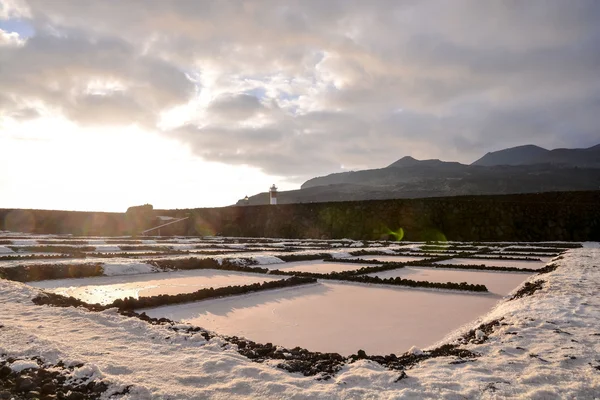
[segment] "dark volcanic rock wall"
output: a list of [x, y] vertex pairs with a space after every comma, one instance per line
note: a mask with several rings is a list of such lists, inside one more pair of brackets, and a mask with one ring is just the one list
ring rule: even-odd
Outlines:
[[122, 234], [129, 229], [124, 218], [125, 214], [121, 213], [64, 211], [46, 210], [4, 209], [0, 209], [0, 230], [6, 230], [14, 232], [52, 234], [62, 234], [85, 235], [89, 236], [96, 235], [105, 235], [109, 236]]
[[[384, 239], [401, 237], [406, 240], [522, 241], [600, 241], [600, 191], [487, 196], [468, 196], [420, 199], [407, 199], [253, 206], [242, 206], [180, 210], [154, 210], [155, 215], [190, 216], [188, 220], [172, 225], [162, 235], [214, 235], [260, 237]], [[124, 235], [128, 230], [124, 214], [98, 213], [80, 213], [57, 211], [20, 210], [0, 210], [0, 229], [44, 233], [69, 233], [83, 235]]]
[[[391, 239], [400, 234], [406, 240], [524, 241], [600, 240], [600, 191], [491, 196], [467, 196], [439, 198], [296, 204], [269, 206], [244, 206], [213, 209], [184, 210], [193, 216], [179, 233], [191, 235], [214, 234], [234, 236], [305, 238], [324, 238]], [[161, 210], [162, 215], [170, 212]]]

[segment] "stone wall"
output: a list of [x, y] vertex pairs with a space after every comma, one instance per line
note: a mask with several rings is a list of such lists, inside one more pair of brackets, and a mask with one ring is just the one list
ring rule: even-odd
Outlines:
[[491, 196], [469, 196], [438, 198], [296, 204], [269, 206], [248, 206], [170, 211], [161, 211], [162, 215], [181, 215], [185, 212], [191, 213], [192, 219], [172, 233], [194, 235], [216, 234], [230, 236], [308, 238], [392, 239], [401, 237], [406, 240], [523, 241], [593, 240], [600, 241], [600, 191]]
[[[190, 215], [190, 219], [160, 231], [164, 235], [214, 235], [260, 237], [382, 239], [402, 238], [410, 241], [432, 240], [491, 241], [600, 241], [600, 191], [590, 191], [492, 196], [465, 196], [457, 197], [298, 204], [189, 209], [185, 210], [155, 210], [155, 214], [178, 217]], [[63, 213], [61, 218], [48, 214], [38, 214], [34, 211], [28, 211], [36, 218], [37, 226], [44, 226], [43, 233], [52, 233], [52, 224], [42, 222], [51, 216], [54, 224], [60, 227], [55, 233], [80, 233], [113, 235], [123, 233], [124, 214], [84, 213], [75, 218]], [[74, 223], [79, 220], [86, 222], [87, 229], [82, 229]], [[62, 218], [69, 218], [70, 224], [60, 223]], [[0, 229], [4, 229], [0, 218]]]
[[109, 236], [123, 234], [129, 230], [126, 221], [124, 213], [88, 212], [45, 210], [17, 209], [0, 209], [0, 230], [6, 230], [14, 232], [50, 234], [66, 234], [96, 236], [104, 235]]

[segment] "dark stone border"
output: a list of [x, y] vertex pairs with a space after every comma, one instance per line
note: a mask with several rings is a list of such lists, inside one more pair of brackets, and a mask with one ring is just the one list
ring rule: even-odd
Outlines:
[[[99, 399], [108, 388], [107, 384], [101, 381], [89, 381], [78, 379], [69, 379], [64, 373], [71, 373], [77, 368], [83, 367], [84, 364], [67, 366], [61, 361], [54, 365], [48, 365], [40, 357], [24, 358], [7, 358], [6, 355], [1, 355], [5, 360], [0, 362], [0, 399], [24, 398], [31, 399], [51, 400], [55, 399], [62, 400], [88, 400]], [[19, 372], [12, 371], [9, 365], [18, 360], [34, 361], [38, 364], [37, 368], [26, 369]]]
[[[509, 249], [510, 251], [529, 252], [544, 252], [545, 250], [536, 247], [540, 247], [548, 249], [553, 249], [558, 252], [563, 252], [572, 249], [582, 248], [583, 247], [581, 243], [555, 243], [557, 244], [551, 243], [553, 244], [530, 244], [524, 247], [513, 247]], [[523, 245], [520, 242], [519, 245]], [[513, 245], [509, 245], [508, 247]]]
[[485, 271], [519, 272], [528, 273], [536, 273], [542, 269], [521, 268], [513, 267], [492, 266], [488, 266], [484, 264], [477, 265], [463, 264], [435, 264], [433, 261], [428, 263], [422, 263], [417, 266], [419, 266], [432, 268], [451, 269], [472, 270]]
[[319, 260], [324, 259], [322, 260], [327, 260], [332, 259], [332, 255], [328, 253], [320, 253], [316, 254], [299, 254], [279, 255], [275, 256], [285, 262], [308, 261]]
[[348, 253], [352, 256], [395, 256], [408, 255], [411, 253], [407, 254], [403, 254], [405, 253], [399, 254], [392, 254], [378, 250], [358, 250], [356, 251], [351, 251]]
[[[103, 263], [97, 262], [90, 262], [83, 264], [40, 264], [22, 265], [7, 267], [0, 267], [0, 278], [22, 282], [28, 282], [46, 280], [94, 277], [104, 276]], [[266, 274], [270, 270], [266, 268], [248, 266], [253, 264], [253, 260], [249, 259], [243, 259], [246, 265], [240, 265], [225, 259], [220, 262], [212, 258], [203, 258], [191, 257], [182, 259], [171, 259], [141, 260], [139, 261], [153, 266], [163, 271], [201, 269], [212, 269], [226, 271], [231, 271]]]
[[559, 265], [555, 263], [551, 263], [539, 270], [538, 271], [538, 275], [544, 274], [552, 272], [557, 269]]
[[[25, 261], [29, 260], [50, 259], [65, 259], [78, 258], [78, 256], [72, 253], [70, 254], [53, 255], [33, 254], [25, 254], [19, 255], [18, 253], [14, 255], [8, 255], [0, 256], [0, 261], [11, 261], [18, 260]], [[85, 255], [82, 255], [81, 258], [85, 258]]]
[[133, 311], [137, 309], [150, 308], [176, 304], [188, 303], [205, 300], [245, 294], [268, 290], [291, 287], [312, 283], [316, 283], [316, 279], [304, 277], [296, 277], [294, 276], [287, 279], [250, 284], [241, 286], [237, 285], [218, 288], [208, 288], [189, 293], [185, 293], [174, 295], [161, 295], [145, 297], [141, 297], [137, 299], [130, 297], [123, 299], [117, 299], [108, 305], [94, 304], [88, 303], [77, 299], [46, 292], [44, 296], [39, 296], [33, 299], [34, 304], [39, 305], [48, 304], [62, 306], [63, 304], [72, 305], [76, 307], [83, 307], [91, 311], [102, 311], [113, 308], [117, 308], [120, 312], [127, 311]]
[[537, 280], [533, 282], [527, 282], [508, 300], [510, 301], [529, 296], [533, 295], [534, 293], [543, 288], [544, 280]]
[[164, 271], [181, 270], [212, 269], [218, 270], [244, 272], [265, 274], [269, 272], [268, 268], [254, 266], [257, 262], [248, 258], [242, 259], [244, 262], [243, 266], [236, 262], [231, 261], [227, 259], [217, 260], [213, 258], [206, 258], [188, 257], [190, 258], [174, 259], [164, 259], [146, 260], [143, 262], [149, 264]]
[[96, 246], [71, 246], [49, 245], [20, 246], [11, 245], [5, 247], [7, 247], [16, 252], [22, 251], [30, 252], [34, 252], [63, 253], [67, 254], [74, 253], [78, 254], [84, 252], [91, 252], [96, 251]]
[[525, 256], [520, 257], [506, 256], [483, 252], [481, 253], [460, 253], [449, 255], [441, 255], [437, 256], [436, 262], [452, 259], [461, 258], [471, 259], [486, 260], [500, 260], [523, 261], [534, 261], [541, 262], [541, 259], [537, 258], [533, 258]]
[[[420, 354], [405, 353], [399, 357], [393, 354], [385, 356], [369, 356], [362, 349], [355, 355], [350, 356], [349, 359], [353, 362], [363, 359], [371, 360], [380, 364], [391, 370], [395, 370], [402, 371], [430, 358], [447, 357], [457, 357], [462, 360], [465, 359], [473, 359], [479, 357], [480, 355], [465, 349], [460, 349], [458, 344], [446, 344], [429, 351], [424, 351]], [[405, 373], [398, 380], [407, 377]]]
[[527, 255], [517, 253], [509, 252], [502, 252], [502, 255], [512, 256], [516, 256], [516, 257], [520, 256], [531, 257], [554, 257], [558, 256], [563, 253], [561, 250], [560, 252], [546, 253], [536, 253], [532, 252], [527, 254]]
[[524, 256], [522, 257], [498, 255], [494, 254], [489, 254], [489, 256], [484, 257], [480, 256], [483, 254], [460, 254], [453, 258], [455, 258], [481, 259], [482, 260], [500, 260], [523, 261], [535, 261], [539, 262], [543, 261], [539, 258], [536, 258]]
[[[498, 247], [505, 248], [517, 244], [527, 249], [531, 247], [538, 247], [555, 248], [565, 250], [577, 248], [581, 248], [582, 247], [581, 243], [565, 241], [555, 242], [526, 241], [520, 240], [522, 241], [506, 242], [501, 241], [497, 242], [491, 241], [461, 241], [461, 243], [469, 244], [473, 246]], [[449, 245], [445, 242], [438, 242], [426, 241], [425, 245], [433, 245], [442, 246]]]
[[287, 279], [272, 281], [268, 281], [246, 285], [239, 285], [216, 288], [209, 288], [203, 289], [190, 293], [185, 293], [174, 295], [160, 295], [147, 297], [118, 299], [109, 305], [103, 306], [107, 309], [116, 307], [120, 310], [131, 310], [164, 306], [169, 305], [193, 302], [217, 298], [240, 295], [275, 289], [293, 287], [317, 282], [317, 280], [312, 278], [293, 276]]
[[103, 268], [101, 263], [89, 263], [85, 264], [42, 264], [22, 265], [10, 267], [0, 267], [0, 278], [22, 282], [27, 282], [54, 279], [60, 279], [79, 278], [103, 276]]
[[89, 253], [85, 254], [83, 258], [130, 258], [135, 259], [135, 257], [148, 257], [169, 256], [186, 255], [190, 256], [199, 255], [224, 255], [236, 253], [243, 253], [243, 251], [231, 251], [225, 250], [207, 251], [209, 250], [201, 251], [194, 251], [182, 250], [180, 251], [174, 250], [167, 252], [158, 252], [136, 253], [127, 253], [129, 252], [117, 253], [110, 252], [104, 253], [99, 252]]
[[[545, 267], [541, 269], [522, 268], [497, 266], [487, 266], [484, 264], [477, 265], [463, 264], [435, 264], [438, 262], [448, 259], [453, 259], [454, 257], [440, 257], [436, 258], [425, 259], [420, 261], [398, 262], [389, 262], [369, 260], [353, 259], [329, 260], [323, 260], [326, 261], [334, 261], [346, 263], [365, 264], [380, 264], [383, 266], [389, 265], [392, 269], [408, 266], [433, 268], [448, 269], [459, 269], [466, 270], [489, 271], [517, 272], [532, 273], [536, 273], [543, 270]], [[348, 273], [352, 271], [344, 271]]]
[[[222, 255], [253, 252], [258, 250], [242, 249], [229, 249], [231, 250], [217, 249], [211, 252], [208, 247], [207, 249], [198, 251], [180, 250], [159, 251], [142, 253], [133, 253], [127, 252], [133, 250], [127, 250], [123, 252], [93, 252], [79, 253], [73, 252], [56, 255], [34, 254], [26, 254], [18, 253], [0, 256], [0, 261], [7, 261], [20, 260], [24, 261], [31, 260], [58, 259], [75, 259], [79, 258], [83, 259], [94, 258], [122, 258], [149, 257], [183, 255], [195, 256], [196, 255]], [[280, 250], [283, 251], [291, 251], [289, 250]]]
[[[330, 262], [346, 263], [361, 264], [369, 264], [392, 265], [406, 266], [413, 265], [421, 265], [418, 263], [429, 262], [433, 262], [437, 261], [440, 257], [431, 257], [420, 260], [408, 261], [403, 262], [389, 261], [370, 260], [362, 259], [349, 259], [345, 258], [339, 259], [327, 259], [323, 261]], [[394, 255], [384, 254], [390, 256], [396, 256]], [[383, 254], [377, 254], [380, 255], [385, 255]]]
[[389, 265], [380, 267], [362, 268], [357, 271], [352, 271], [332, 272], [327, 274], [323, 274], [306, 272], [299, 272], [275, 270], [270, 271], [270, 274], [277, 275], [299, 276], [318, 279], [343, 281], [357, 283], [365, 283], [379, 285], [387, 285], [408, 287], [417, 288], [428, 288], [477, 292], [488, 292], [486, 285], [473, 284], [469, 284], [465, 282], [457, 283], [449, 282], [445, 283], [424, 281], [418, 281], [396, 277], [397, 278], [386, 278], [372, 277], [364, 275], [357, 275], [357, 273], [364, 274], [400, 268], [403, 266], [395, 266], [391, 269]]

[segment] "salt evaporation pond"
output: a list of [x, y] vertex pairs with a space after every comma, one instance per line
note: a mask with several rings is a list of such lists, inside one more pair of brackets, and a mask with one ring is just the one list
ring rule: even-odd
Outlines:
[[514, 261], [518, 262], [522, 261], [527, 263], [534, 262], [540, 262], [544, 264], [544, 266], [552, 260], [556, 256], [542, 256], [520, 255], [518, 256], [512, 255], [508, 257], [532, 258], [535, 259], [539, 259], [540, 261], [515, 260], [502, 260], [497, 257], [504, 255], [500, 253], [490, 253], [488, 254], [478, 254], [476, 259], [484, 259], [487, 265], [488, 258], [491, 262], [496, 260], [501, 262], [508, 261]]
[[352, 257], [352, 259], [358, 259], [370, 261], [389, 262], [403, 262], [420, 261], [426, 258], [422, 256], [402, 256], [388, 255], [390, 256], [384, 255], [377, 255], [375, 256], [364, 256]]
[[29, 285], [67, 296], [72, 296], [86, 302], [93, 303], [108, 304], [119, 298], [133, 297], [135, 298], [166, 294], [190, 293], [205, 288], [215, 288], [236, 285], [245, 285], [283, 279], [286, 277], [274, 277], [261, 274], [253, 274], [205, 269], [206, 270], [195, 270], [122, 276], [98, 277], [74, 279], [50, 280], [33, 282]]
[[322, 260], [318, 260], [314, 261], [304, 261], [290, 262], [282, 264], [277, 264], [265, 265], [266, 268], [275, 269], [288, 272], [300, 272], [319, 273], [324, 274], [334, 272], [340, 272], [361, 269], [359, 268], [365, 267], [374, 266], [378, 263], [369, 264], [365, 264], [337, 262], [326, 262]]
[[492, 294], [455, 293], [440, 291], [325, 282], [315, 284], [232, 297], [142, 310], [152, 317], [163, 317], [184, 322], [223, 334], [239, 336], [263, 343], [269, 342], [291, 348], [298, 346], [314, 351], [327, 352], [337, 352], [343, 355], [349, 355], [362, 348], [369, 354], [402, 354], [414, 345], [421, 348], [432, 345], [452, 331], [484, 314], [496, 304], [500, 297]]
[[443, 265], [482, 265], [491, 266], [510, 267], [532, 269], [540, 269], [544, 267], [546, 263], [542, 261], [526, 261], [510, 260], [490, 259], [478, 258], [480, 259], [462, 258], [456, 258], [437, 262], [434, 264]]
[[443, 282], [454, 282], [456, 283], [465, 282], [472, 284], [482, 284], [486, 286], [491, 293], [501, 296], [505, 296], [527, 279], [531, 275], [527, 273], [491, 271], [489, 272], [481, 271], [457, 270], [409, 266], [393, 270], [378, 272], [367, 275], [370, 276], [375, 276], [383, 279], [399, 277], [403, 279], [411, 279], [416, 281]]
[[[162, 253], [162, 251], [158, 250], [120, 250], [116, 251], [109, 251], [107, 252], [113, 253], [117, 253], [125, 255], [145, 254]], [[94, 251], [90, 252], [86, 252], [87, 254], [92, 253], [98, 253], [98, 251]]]

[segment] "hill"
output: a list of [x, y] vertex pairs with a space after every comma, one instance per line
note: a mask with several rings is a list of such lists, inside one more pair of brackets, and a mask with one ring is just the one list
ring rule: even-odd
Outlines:
[[533, 145], [526, 145], [502, 150], [489, 153], [470, 165], [485, 166], [512, 165], [525, 165], [548, 164], [588, 168], [600, 168], [600, 144], [586, 149], [559, 149], [549, 150]]
[[549, 153], [549, 150], [533, 145], [525, 145], [488, 153], [484, 156], [470, 165], [485, 166], [510, 165], [521, 165], [530, 164], [532, 160], [540, 158]]
[[[404, 157], [384, 168], [336, 173], [310, 179], [303, 184], [299, 190], [280, 192], [278, 198], [280, 204], [291, 203], [433, 197], [465, 195], [484, 195], [530, 193], [557, 191], [595, 190], [600, 189], [600, 145], [584, 149], [565, 149], [547, 150], [532, 144], [489, 153], [470, 165], [438, 160], [418, 160], [409, 156]], [[266, 191], [249, 198], [249, 202], [239, 201], [237, 205], [248, 205], [268, 204], [269, 196]]]

